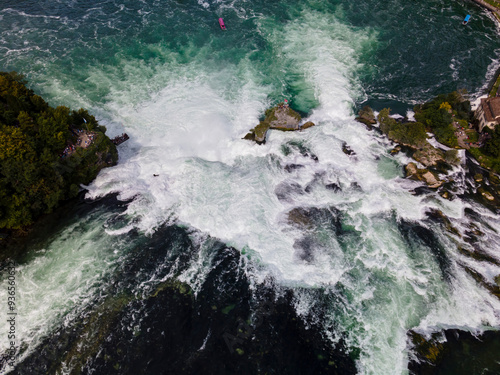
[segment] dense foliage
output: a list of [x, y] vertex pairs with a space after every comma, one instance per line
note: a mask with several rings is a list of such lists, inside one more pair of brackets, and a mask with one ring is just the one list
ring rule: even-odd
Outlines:
[[[469, 122], [473, 122], [473, 113], [470, 106], [470, 102], [464, 99], [460, 93], [456, 92], [451, 92], [453, 93], [440, 95], [428, 102], [420, 106], [415, 106], [415, 118], [424, 124], [428, 130], [434, 133], [438, 141], [448, 146], [453, 147], [458, 145], [457, 139], [452, 122], [454, 121], [458, 123], [460, 127], [466, 128]], [[493, 131], [487, 127], [482, 131], [489, 133], [489, 138], [484, 142], [484, 146], [480, 148], [470, 148], [469, 152], [480, 162], [482, 166], [491, 169], [497, 173], [500, 173], [500, 127], [497, 126]], [[473, 132], [467, 132], [470, 137], [469, 142], [478, 142], [478, 135]]]
[[492, 130], [487, 127], [485, 127], [485, 131], [488, 132], [491, 137], [491, 138], [487, 139], [484, 145], [483, 149], [484, 153], [490, 156], [495, 157], [500, 157], [500, 126], [496, 126], [494, 130]]
[[[15, 73], [0, 73], [0, 228], [17, 229], [31, 224], [41, 214], [51, 212], [63, 200], [75, 197], [80, 188], [80, 184], [87, 184], [94, 179], [100, 169], [105, 166], [115, 164], [117, 159], [117, 152], [115, 146], [104, 134], [106, 129], [98, 124], [95, 118], [85, 110], [72, 111], [63, 105], [53, 109], [42, 98], [26, 87], [22, 77]], [[76, 147], [72, 154], [63, 155], [65, 148], [76, 143], [79, 128], [95, 135], [94, 139], [88, 148]]]
[[381, 110], [378, 116], [381, 131], [385, 134], [392, 140], [399, 143], [419, 148], [425, 144], [427, 136], [424, 126], [420, 122], [401, 123], [390, 117], [390, 109], [386, 108]]
[[472, 120], [472, 113], [469, 101], [465, 100], [461, 94], [457, 91], [447, 94], [443, 94], [424, 104], [414, 108], [416, 120], [424, 125], [430, 131], [434, 133], [438, 141], [450, 147], [458, 146], [457, 139], [455, 135], [455, 129], [452, 124], [453, 120], [467, 123]]

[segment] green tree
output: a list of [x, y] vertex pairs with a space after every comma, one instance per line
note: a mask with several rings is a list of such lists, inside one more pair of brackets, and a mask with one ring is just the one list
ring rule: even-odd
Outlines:
[[[94, 179], [101, 168], [116, 163], [117, 157], [116, 148], [104, 134], [105, 127], [99, 125], [94, 117], [85, 110], [72, 111], [63, 105], [53, 109], [42, 98], [26, 87], [24, 79], [16, 73], [0, 72], [0, 228], [16, 229], [29, 225], [41, 214], [50, 212], [59, 205], [60, 201], [76, 196], [82, 183], [87, 184]], [[76, 139], [75, 134], [77, 129], [87, 128], [95, 132], [96, 141], [89, 148], [77, 150], [73, 155], [62, 158], [62, 153], [66, 146], [72, 144]]]
[[499, 157], [500, 155], [500, 127], [496, 126], [494, 130], [490, 132], [491, 138], [486, 141], [483, 147], [483, 151], [488, 155], [495, 157]]

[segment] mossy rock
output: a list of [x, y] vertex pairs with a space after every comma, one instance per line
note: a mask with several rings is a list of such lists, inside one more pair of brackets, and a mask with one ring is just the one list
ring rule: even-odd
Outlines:
[[269, 123], [266, 121], [262, 121], [253, 129], [255, 138], [255, 140], [258, 144], [262, 144], [265, 143], [266, 134], [270, 127]]
[[445, 156], [444, 152], [440, 150], [435, 148], [427, 142], [426, 142], [424, 146], [414, 153], [412, 157], [418, 161], [422, 164], [427, 167], [436, 165], [441, 162], [441, 163], [445, 163]]
[[461, 160], [459, 156], [458, 155], [458, 151], [456, 150], [448, 150], [444, 152], [444, 158], [447, 163], [454, 165], [459, 165], [461, 162]]
[[497, 275], [494, 279], [494, 280], [498, 287], [499, 286], [500, 288], [500, 275]]
[[248, 140], [255, 141], [255, 133], [253, 129], [243, 137], [243, 139]]
[[305, 123], [301, 126], [301, 130], [304, 130], [311, 127], [315, 126], [315, 124], [313, 122], [309, 121]]
[[440, 342], [437, 334], [433, 334], [430, 339], [426, 339], [421, 335], [413, 331], [410, 331], [409, 334], [415, 350], [420, 358], [424, 359], [430, 364], [435, 365], [439, 363], [444, 354], [445, 350], [445, 346]]
[[357, 117], [356, 118], [357, 121], [362, 123], [366, 125], [371, 129], [372, 125], [376, 124], [376, 120], [375, 115], [372, 109], [368, 106], [364, 106], [359, 112]]
[[[275, 129], [285, 131], [294, 131], [304, 129], [304, 126], [299, 129], [299, 124], [301, 120], [301, 116], [296, 112], [282, 103], [265, 111], [265, 119], [263, 120], [253, 129], [249, 133], [242, 138], [245, 139], [254, 141], [259, 144], [264, 144], [267, 132], [270, 129]], [[311, 122], [307, 122], [305, 128], [313, 126], [315, 125]]]

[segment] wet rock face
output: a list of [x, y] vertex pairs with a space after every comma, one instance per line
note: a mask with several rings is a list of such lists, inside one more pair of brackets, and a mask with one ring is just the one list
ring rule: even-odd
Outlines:
[[[498, 354], [500, 351], [500, 333], [496, 331], [488, 331], [478, 335], [456, 329], [450, 329], [437, 332], [428, 337], [413, 331], [408, 332], [409, 345], [412, 349], [408, 366], [409, 374], [496, 374], [500, 373], [500, 364], [498, 361]], [[469, 359], [466, 361], [462, 360], [465, 356]]]
[[342, 146], [342, 150], [346, 155], [351, 156], [356, 155], [356, 153], [346, 144], [348, 143], [343, 142]]
[[[288, 367], [284, 373], [309, 374], [356, 374], [355, 356], [350, 353], [342, 338], [332, 347], [324, 340], [322, 327], [296, 314], [293, 290], [275, 292], [272, 283], [258, 285], [255, 292], [260, 298], [254, 299], [249, 281], [240, 269], [241, 253], [218, 242], [210, 250], [214, 253], [213, 266], [196, 298], [188, 285], [170, 279], [143, 290], [139, 295], [127, 291], [134, 280], [145, 281], [158, 274], [158, 260], [172, 257], [172, 244], [190, 240], [183, 228], [162, 228], [144, 243], [148, 251], [137, 251], [132, 259], [126, 259], [123, 266], [124, 273], [118, 273], [111, 289], [102, 289], [107, 298], [84, 314], [43, 339], [36, 351], [28, 355], [12, 373], [25, 375], [58, 374], [68, 368], [70, 374], [132, 374], [136, 375], [163, 374], [277, 374], [276, 363], [285, 363]], [[171, 265], [189, 266], [188, 260], [178, 262], [172, 258]], [[199, 251], [194, 243], [192, 252]]]

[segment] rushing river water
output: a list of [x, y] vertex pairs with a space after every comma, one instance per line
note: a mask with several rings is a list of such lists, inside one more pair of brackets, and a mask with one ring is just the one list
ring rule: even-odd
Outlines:
[[[15, 256], [18, 300], [15, 343], [18, 356], [15, 368], [4, 363], [4, 371], [22, 374], [61, 373], [110, 374], [244, 373], [311, 374], [328, 373], [405, 374], [412, 354], [408, 330], [425, 335], [451, 327], [476, 333], [500, 328], [500, 300], [473, 277], [474, 272], [492, 284], [500, 273], [500, 216], [470, 199], [465, 166], [455, 169], [456, 197], [448, 201], [429, 189], [414, 194], [420, 183], [403, 179], [403, 165], [410, 161], [404, 154], [390, 155], [391, 143], [354, 120], [356, 108], [366, 103], [378, 110], [388, 106], [403, 115], [415, 104], [457, 89], [466, 89], [474, 100], [483, 93], [499, 64], [500, 48], [497, 26], [492, 17], [469, 1], [433, 0], [410, 1], [340, 0], [279, 1], [221, 0], [63, 0], [0, 1], [0, 70], [25, 73], [31, 88], [55, 106], [84, 107], [94, 114], [112, 137], [126, 131], [131, 139], [119, 147], [120, 164], [104, 170], [88, 188], [86, 200], [61, 214], [59, 222], [35, 233], [23, 254]], [[257, 124], [266, 109], [284, 99], [318, 126], [299, 133], [270, 131], [265, 146], [240, 139]], [[4, 268], [0, 296], [3, 330], [7, 332], [7, 272]], [[454, 234], [428, 213], [438, 210], [449, 218]], [[488, 254], [490, 262], [467, 257], [462, 249]], [[0, 333], [0, 352], [5, 353], [10, 344], [6, 333]], [[464, 240], [472, 227], [479, 233], [473, 242]], [[341, 151], [345, 143], [356, 153], [350, 156]], [[466, 28], [460, 24], [466, 14], [473, 15]], [[223, 17], [228, 30], [220, 30], [217, 18]]]

